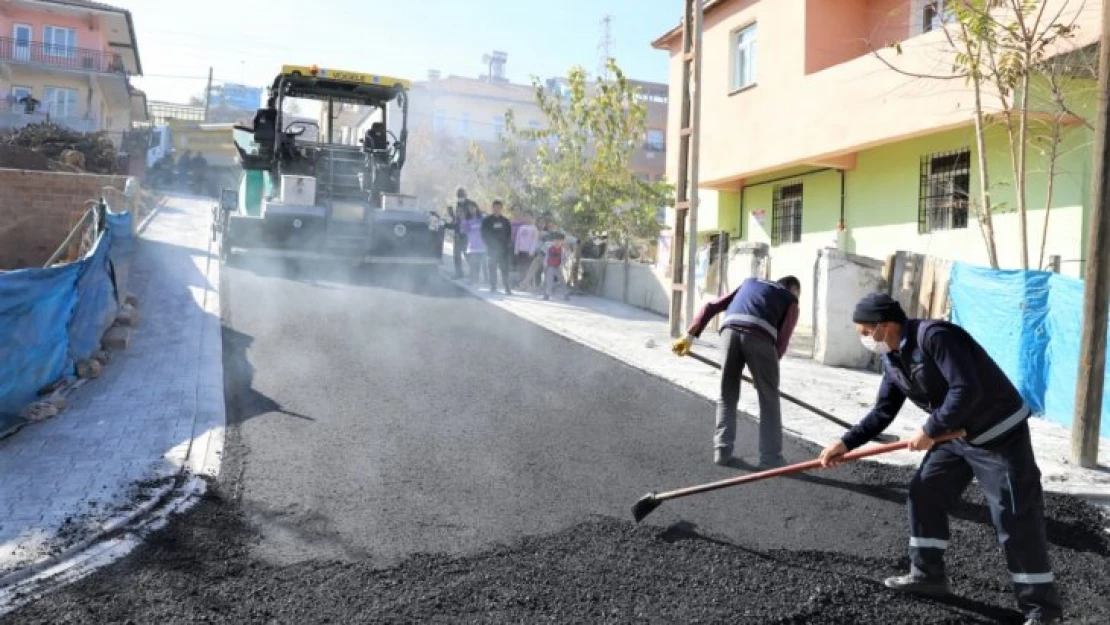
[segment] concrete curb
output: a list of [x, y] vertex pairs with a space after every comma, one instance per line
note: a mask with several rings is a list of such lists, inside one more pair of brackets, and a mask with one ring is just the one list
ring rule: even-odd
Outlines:
[[180, 486], [172, 484], [160, 491], [158, 495], [125, 518], [114, 520], [104, 525], [105, 531], [74, 546], [55, 557], [8, 576], [0, 585], [0, 617], [84, 577], [124, 557], [140, 544], [143, 538], [165, 526], [172, 515], [186, 511], [206, 492], [206, 485], [203, 480], [193, 477], [183, 481]]
[[[202, 366], [197, 384], [197, 406], [194, 414], [193, 435], [185, 444], [185, 454], [171, 462], [181, 463], [173, 475], [173, 482], [157, 491], [151, 498], [127, 514], [107, 520], [91, 535], [51, 557], [0, 577], [0, 616], [27, 602], [61, 587], [114, 562], [128, 553], [142, 541], [127, 540], [126, 536], [137, 537], [164, 525], [171, 513], [186, 510], [191, 500], [204, 492], [204, 484], [197, 476], [217, 477], [219, 473], [225, 437], [226, 413], [224, 404], [219, 289], [219, 260], [213, 257], [209, 242], [207, 266], [204, 271], [209, 285], [216, 285], [206, 290], [202, 306], [205, 314], [200, 340], [199, 358], [207, 367]], [[164, 196], [141, 225], [138, 234], [145, 230], [167, 201]], [[26, 589], [33, 586], [35, 596], [30, 598]], [[79, 569], [77, 577], [67, 574]]]
[[160, 209], [164, 207], [167, 202], [167, 196], [162, 196], [162, 197], [151, 211], [146, 217], [138, 226], [135, 231], [135, 236], [138, 237], [145, 231], [155, 216], [159, 213]]
[[42, 571], [51, 568], [85, 550], [114, 533], [131, 524], [163, 502], [174, 488], [172, 484], [157, 491], [155, 496], [132, 512], [122, 516], [113, 518], [103, 523], [98, 531], [57, 554], [6, 575], [0, 578], [0, 591], [36, 575]]

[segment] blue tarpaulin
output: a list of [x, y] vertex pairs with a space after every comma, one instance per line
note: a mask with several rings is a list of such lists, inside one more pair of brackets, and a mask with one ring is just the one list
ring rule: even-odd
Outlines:
[[114, 270], [115, 266], [126, 267], [132, 243], [131, 215], [107, 213], [107, 228], [87, 255], [77, 262], [48, 268], [25, 269], [0, 273], [0, 433], [17, 424], [19, 412], [36, 398], [39, 390], [74, 372], [75, 363], [88, 358], [98, 350], [103, 333], [112, 325], [118, 310], [119, 291]]
[[12, 426], [21, 409], [35, 399], [38, 390], [62, 377], [73, 366], [68, 354], [67, 327], [76, 303], [77, 293], [75, 286], [80, 266], [75, 263], [54, 268], [17, 270], [0, 274], [0, 431], [5, 431]]
[[[968, 330], [984, 347], [1005, 372], [1034, 410], [1051, 421], [1070, 427], [1073, 420], [1074, 399], [1078, 370], [1083, 293], [1083, 281], [1047, 272], [995, 270], [955, 262], [950, 279], [950, 295], [953, 321]], [[1110, 437], [1110, 378], [1103, 399], [1101, 436]]]
[[98, 351], [104, 332], [113, 324], [118, 312], [118, 302], [112, 267], [109, 255], [113, 243], [111, 235], [103, 235], [98, 240], [93, 250], [78, 264], [80, 268], [76, 284], [76, 303], [68, 331], [70, 359], [76, 363], [90, 358]]

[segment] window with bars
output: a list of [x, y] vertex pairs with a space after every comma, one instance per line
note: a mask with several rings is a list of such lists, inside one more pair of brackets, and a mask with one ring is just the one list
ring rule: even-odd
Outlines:
[[803, 191], [802, 182], [788, 185], [775, 186], [772, 205], [772, 244], [777, 245], [800, 242], [802, 229]]
[[937, 231], [966, 228], [968, 224], [970, 179], [970, 150], [966, 148], [957, 151], [927, 155], [921, 159], [921, 167], [919, 205], [919, 233], [924, 234]]

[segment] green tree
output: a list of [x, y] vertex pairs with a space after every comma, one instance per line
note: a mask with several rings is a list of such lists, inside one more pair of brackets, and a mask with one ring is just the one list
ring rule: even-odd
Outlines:
[[[563, 229], [582, 243], [597, 235], [607, 235], [628, 250], [638, 241], [654, 240], [661, 228], [656, 220], [657, 210], [671, 201], [671, 189], [666, 183], [641, 181], [632, 170], [633, 156], [644, 143], [646, 132], [646, 106], [638, 99], [638, 89], [629, 84], [622, 70], [610, 59], [608, 75], [593, 83], [588, 82], [586, 71], [579, 66], [570, 70], [563, 85], [555, 91], [533, 78], [536, 101], [546, 121], [542, 129], [514, 129], [501, 142], [504, 149], [498, 173], [504, 175], [510, 172], [523, 178], [518, 190], [531, 205], [552, 210]], [[571, 264], [571, 279], [576, 286], [580, 272], [582, 245], [577, 245]], [[535, 158], [521, 162], [519, 145], [534, 145]]]

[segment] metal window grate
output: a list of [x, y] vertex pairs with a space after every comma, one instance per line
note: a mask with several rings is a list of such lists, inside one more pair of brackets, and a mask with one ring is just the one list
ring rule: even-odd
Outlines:
[[775, 186], [772, 207], [772, 243], [776, 245], [800, 242], [802, 229], [803, 184], [799, 183]]
[[921, 163], [919, 206], [919, 233], [924, 234], [937, 231], [966, 228], [968, 224], [970, 179], [970, 150], [966, 148], [957, 151], [933, 154], [923, 157]]

